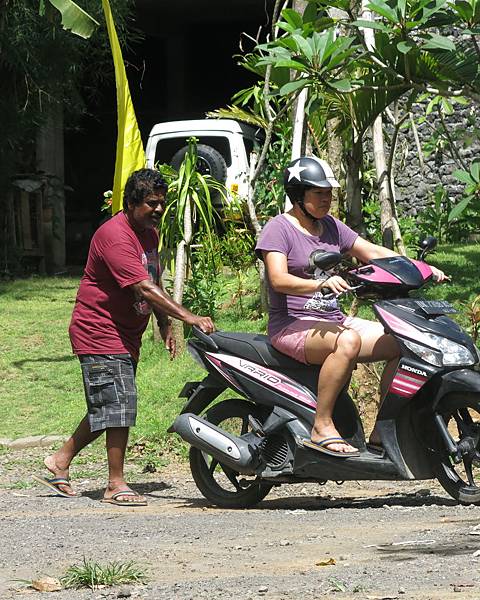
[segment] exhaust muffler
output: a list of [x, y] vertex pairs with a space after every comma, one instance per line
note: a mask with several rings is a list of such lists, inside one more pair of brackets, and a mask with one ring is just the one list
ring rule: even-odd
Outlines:
[[242, 474], [254, 474], [257, 460], [253, 447], [244, 439], [232, 435], [193, 413], [183, 413], [176, 418], [172, 428], [183, 439], [196, 448], [213, 456], [220, 462]]

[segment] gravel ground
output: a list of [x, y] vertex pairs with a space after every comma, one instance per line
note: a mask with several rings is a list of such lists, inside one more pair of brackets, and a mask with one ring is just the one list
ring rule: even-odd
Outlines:
[[[83, 496], [69, 500], [53, 496], [46, 490], [27, 484], [33, 465], [40, 463], [45, 450], [0, 455], [0, 600], [29, 599], [36, 596], [53, 600], [117, 598], [128, 597], [146, 600], [217, 598], [241, 600], [263, 598], [272, 600], [328, 598], [339, 599], [480, 599], [480, 507], [456, 506], [434, 482], [393, 483], [389, 482], [348, 482], [343, 485], [289, 485], [275, 489], [255, 509], [236, 511], [213, 508], [199, 494], [185, 465], [171, 465], [159, 473], [143, 474], [130, 467], [134, 487], [149, 498], [149, 507], [135, 509], [101, 504], [102, 480], [89, 478], [75, 481]], [[40, 593], [18, 580], [31, 580], [40, 575], [61, 576], [69, 565], [81, 563], [83, 557], [100, 562], [133, 560], [146, 566], [149, 576], [148, 584], [99, 589]]]

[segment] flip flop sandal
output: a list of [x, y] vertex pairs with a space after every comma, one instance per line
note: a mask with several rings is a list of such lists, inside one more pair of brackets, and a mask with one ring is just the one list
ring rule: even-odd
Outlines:
[[123, 490], [125, 491], [120, 491], [114, 494], [109, 498], [104, 498], [100, 501], [103, 503], [108, 503], [113, 504], [117, 506], [147, 506], [147, 501], [145, 500], [132, 501], [128, 500], [121, 500], [121, 498], [130, 497], [134, 496], [139, 498], [139, 494], [131, 490]]
[[47, 487], [57, 495], [68, 498], [77, 497], [80, 495], [76, 493], [70, 494], [61, 490], [59, 486], [64, 485], [70, 486], [70, 480], [63, 478], [54, 478], [48, 479], [43, 477], [39, 477], [35, 475], [32, 475], [32, 478], [39, 483]]
[[360, 456], [359, 450], [347, 452], [343, 452], [331, 450], [325, 447], [331, 444], [338, 443], [348, 445], [347, 441], [340, 437], [330, 437], [319, 441], [320, 442], [314, 442], [311, 440], [303, 440], [302, 444], [306, 447], [310, 448], [328, 455], [340, 458], [356, 457]]

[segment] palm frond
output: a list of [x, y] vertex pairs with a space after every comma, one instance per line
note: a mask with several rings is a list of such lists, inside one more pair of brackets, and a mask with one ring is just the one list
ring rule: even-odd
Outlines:
[[254, 113], [235, 106], [227, 106], [227, 107], [208, 112], [207, 116], [211, 118], [217, 118], [232, 119], [244, 122], [253, 126], [260, 127], [265, 130], [268, 125], [266, 120], [260, 116]]

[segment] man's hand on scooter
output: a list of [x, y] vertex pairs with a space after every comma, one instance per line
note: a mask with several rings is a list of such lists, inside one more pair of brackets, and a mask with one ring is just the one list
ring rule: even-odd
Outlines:
[[193, 317], [186, 321], [190, 325], [194, 325], [202, 331], [207, 334], [213, 333], [216, 329], [214, 323], [210, 317], [205, 317], [193, 315], [191, 316]]

